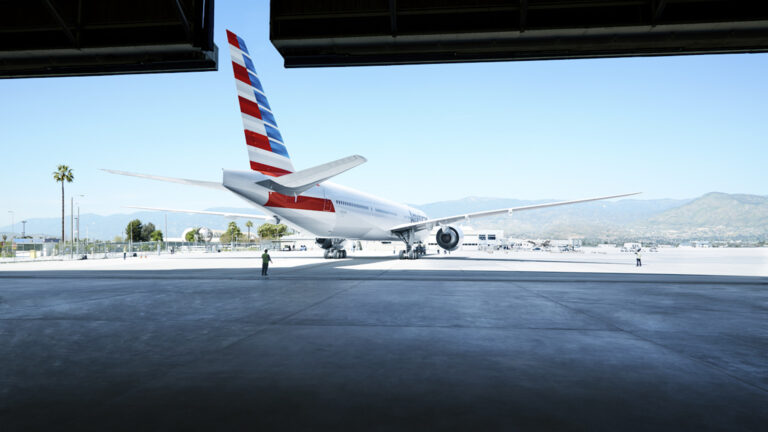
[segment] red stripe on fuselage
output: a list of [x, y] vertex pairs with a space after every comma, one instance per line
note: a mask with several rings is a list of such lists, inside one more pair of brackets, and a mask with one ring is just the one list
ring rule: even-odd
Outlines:
[[226, 32], [228, 41], [229, 43], [230, 44], [240, 49], [238, 39], [237, 41], [237, 36], [233, 33], [231, 31], [227, 30]]
[[252, 161], [250, 161], [250, 165], [252, 170], [261, 172], [266, 175], [277, 177], [287, 174], [291, 173], [291, 171], [286, 170], [279, 168], [267, 165]]
[[260, 110], [257, 104], [249, 100], [242, 97], [243, 96], [238, 96], [241, 112], [249, 115], [258, 119], [262, 119]]
[[272, 151], [271, 146], [267, 137], [258, 133], [245, 129], [244, 131], [247, 145], [269, 151]]
[[305, 196], [296, 196], [298, 197], [284, 195], [274, 192], [270, 192], [268, 201], [263, 205], [266, 207], [272, 207], [296, 209], [329, 212], [335, 212], [335, 209], [331, 200]]
[[243, 66], [240, 65], [233, 61], [232, 64], [235, 78], [251, 86], [251, 84], [247, 69]]

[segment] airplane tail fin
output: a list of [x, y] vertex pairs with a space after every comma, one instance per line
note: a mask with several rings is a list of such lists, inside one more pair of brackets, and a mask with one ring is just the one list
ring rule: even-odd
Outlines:
[[229, 44], [239, 103], [243, 120], [245, 136], [250, 162], [251, 169], [273, 177], [277, 177], [294, 172], [293, 166], [260, 81], [256, 72], [244, 41], [231, 31], [227, 30], [227, 36]]

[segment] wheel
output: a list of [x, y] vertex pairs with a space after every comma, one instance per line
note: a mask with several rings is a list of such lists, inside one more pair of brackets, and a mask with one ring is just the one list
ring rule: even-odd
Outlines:
[[330, 257], [330, 253], [331, 251], [329, 250], [325, 250], [324, 254], [324, 258], [327, 259], [331, 258]]
[[409, 251], [408, 254], [408, 259], [414, 259], [416, 256], [417, 255], [413, 252], [415, 251]]
[[341, 250], [340, 253], [340, 258], [346, 258], [347, 256], [347, 251], [345, 250]]
[[405, 259], [405, 251], [403, 250], [401, 250], [399, 254], [399, 259]]

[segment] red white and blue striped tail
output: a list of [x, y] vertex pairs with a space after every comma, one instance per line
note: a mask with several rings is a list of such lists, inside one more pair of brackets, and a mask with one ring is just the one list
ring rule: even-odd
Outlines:
[[268, 176], [279, 176], [294, 172], [294, 168], [292, 164], [278, 127], [246, 46], [242, 39], [227, 29], [227, 35], [232, 61], [240, 108], [242, 115], [245, 135], [251, 168]]

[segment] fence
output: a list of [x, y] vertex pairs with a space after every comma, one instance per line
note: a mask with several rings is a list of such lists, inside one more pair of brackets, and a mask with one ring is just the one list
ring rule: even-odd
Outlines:
[[41, 260], [88, 259], [122, 258], [124, 254], [131, 256], [135, 255], [188, 253], [193, 252], [208, 252], [206, 253], [237, 251], [257, 251], [263, 248], [280, 248], [280, 241], [265, 240], [260, 242], [223, 244], [202, 242], [113, 242], [89, 241], [57, 243], [18, 244], [14, 246], [8, 241], [0, 250], [0, 261]]

